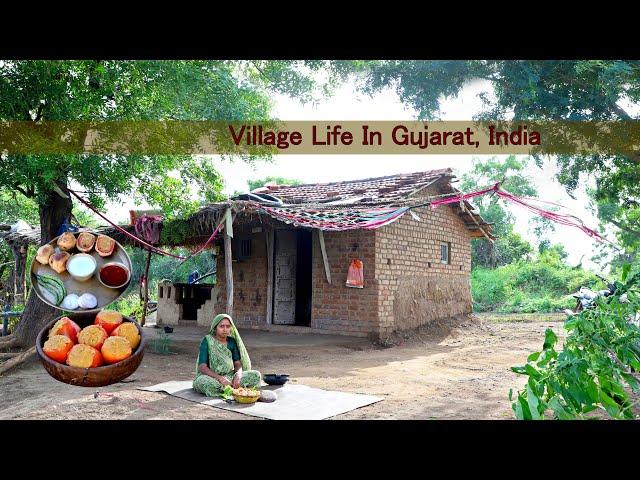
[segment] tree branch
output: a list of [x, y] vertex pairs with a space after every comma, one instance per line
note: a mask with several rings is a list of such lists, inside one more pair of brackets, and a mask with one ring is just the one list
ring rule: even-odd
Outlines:
[[29, 349], [15, 357], [7, 361], [0, 365], [0, 375], [4, 374], [9, 370], [16, 367], [24, 362], [29, 359], [36, 354], [36, 347], [34, 346]]
[[35, 117], [34, 122], [38, 122], [42, 117], [42, 115], [44, 107], [44, 103], [41, 102], [38, 107], [36, 114], [36, 119]]
[[640, 230], [635, 230], [625, 226], [619, 222], [616, 221], [611, 219], [609, 219], [605, 221], [607, 221], [620, 229], [632, 234], [636, 235], [640, 235]]
[[18, 184], [14, 184], [14, 189], [18, 191], [28, 198], [33, 198], [33, 196], [34, 196], [32, 191], [28, 189], [26, 190], [19, 186], [21, 185]]

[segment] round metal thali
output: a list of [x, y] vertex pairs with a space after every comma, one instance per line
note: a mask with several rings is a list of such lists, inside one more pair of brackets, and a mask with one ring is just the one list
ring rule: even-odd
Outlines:
[[[76, 312], [96, 312], [120, 298], [129, 286], [133, 272], [130, 258], [120, 243], [116, 241], [113, 252], [110, 256], [102, 257], [96, 251], [94, 246], [88, 254], [93, 257], [97, 265], [94, 274], [87, 281], [79, 281], [73, 278], [67, 270], [59, 274], [48, 265], [43, 265], [34, 258], [30, 267], [31, 283], [34, 291], [43, 302], [57, 309]], [[95, 296], [97, 301], [96, 307], [91, 309], [84, 309], [79, 307], [75, 310], [69, 310], [48, 300], [37, 280], [36, 274], [54, 276], [61, 280], [66, 290], [66, 295], [73, 294], [80, 296], [85, 293], [89, 293]], [[130, 272], [129, 279], [126, 284], [118, 288], [110, 288], [103, 285], [98, 278], [100, 269], [105, 263], [117, 262], [123, 264]], [[54, 248], [54, 253], [64, 251], [57, 246], [58, 236], [47, 243]], [[86, 230], [78, 232], [71, 232], [77, 238], [80, 233], [90, 233], [97, 237], [101, 234]], [[67, 252], [72, 255], [67, 262], [77, 253], [84, 253], [75, 248]]]

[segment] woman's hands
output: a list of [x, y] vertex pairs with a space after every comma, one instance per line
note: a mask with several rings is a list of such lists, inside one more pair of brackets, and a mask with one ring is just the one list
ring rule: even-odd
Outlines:
[[232, 380], [231, 384], [233, 388], [238, 388], [240, 387], [240, 383], [241, 373], [239, 376], [238, 372], [239, 373], [238, 371], [234, 376]]
[[[233, 387], [232, 382], [231, 382], [226, 378], [222, 376], [219, 376], [221, 377], [217, 379], [222, 386], [225, 386], [232, 385]], [[234, 388], [238, 388], [236, 387], [234, 386]], [[235, 376], [234, 379], [235, 381]]]

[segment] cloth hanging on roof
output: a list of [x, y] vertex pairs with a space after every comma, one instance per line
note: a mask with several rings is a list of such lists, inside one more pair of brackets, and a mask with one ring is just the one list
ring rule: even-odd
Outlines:
[[269, 207], [257, 204], [256, 207], [272, 217], [285, 223], [300, 227], [315, 228], [328, 231], [341, 231], [357, 229], [375, 229], [391, 223], [398, 219], [408, 211], [410, 207], [360, 208], [355, 208], [340, 210], [326, 209], [328, 210], [309, 209], [291, 206], [283, 207]]

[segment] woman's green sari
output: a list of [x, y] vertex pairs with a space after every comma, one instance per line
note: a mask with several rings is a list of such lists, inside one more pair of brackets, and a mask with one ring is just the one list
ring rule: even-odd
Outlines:
[[[223, 376], [231, 382], [235, 373], [232, 354], [228, 347], [219, 342], [215, 337], [216, 328], [221, 321], [225, 319], [229, 320], [231, 326], [230, 335], [235, 341], [238, 347], [243, 373], [239, 384], [244, 387], [259, 388], [261, 381], [261, 374], [257, 371], [251, 369], [251, 361], [243, 342], [231, 317], [226, 314], [219, 314], [213, 319], [208, 335], [204, 336], [207, 342], [209, 355], [209, 362], [208, 367], [217, 374]], [[224, 386], [217, 380], [199, 371], [199, 359], [196, 362], [196, 376], [193, 383], [193, 389], [208, 396], [221, 396]]]

